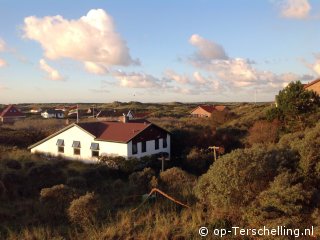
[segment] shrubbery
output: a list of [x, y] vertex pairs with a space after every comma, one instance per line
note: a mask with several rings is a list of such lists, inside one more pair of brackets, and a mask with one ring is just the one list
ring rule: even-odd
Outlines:
[[71, 222], [80, 226], [84, 227], [93, 223], [96, 221], [97, 216], [99, 208], [99, 201], [97, 197], [94, 193], [88, 193], [72, 201], [69, 208], [68, 209], [68, 215]]

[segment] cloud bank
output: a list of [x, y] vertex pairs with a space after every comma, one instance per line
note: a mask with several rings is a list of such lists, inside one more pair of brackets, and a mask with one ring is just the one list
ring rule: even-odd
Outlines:
[[51, 80], [57, 81], [62, 80], [64, 80], [64, 77], [55, 69], [48, 65], [46, 61], [43, 59], [42, 58], [39, 62], [40, 69], [47, 73], [47, 78]]

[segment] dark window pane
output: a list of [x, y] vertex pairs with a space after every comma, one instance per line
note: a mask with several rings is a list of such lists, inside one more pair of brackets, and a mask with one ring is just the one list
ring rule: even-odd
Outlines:
[[137, 143], [132, 143], [132, 154], [137, 154], [138, 150], [137, 149]]
[[165, 137], [163, 140], [163, 148], [167, 148], [167, 139]]
[[156, 139], [155, 142], [155, 148], [156, 150], [159, 149], [159, 139]]
[[74, 148], [74, 155], [80, 155], [80, 149], [78, 148]]
[[142, 152], [146, 152], [146, 142], [144, 142], [146, 141], [142, 142]]
[[64, 153], [64, 147], [62, 146], [58, 146], [58, 152], [60, 153]]
[[94, 151], [93, 149], [92, 153], [92, 157], [99, 157], [99, 151]]

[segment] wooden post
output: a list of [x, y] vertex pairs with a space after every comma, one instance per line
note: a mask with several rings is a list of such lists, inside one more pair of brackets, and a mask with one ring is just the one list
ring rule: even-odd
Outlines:
[[214, 153], [214, 160], [215, 162], [217, 158], [216, 151], [217, 149], [218, 151], [220, 147], [214, 146], [209, 146], [208, 150], [209, 149], [213, 149]]

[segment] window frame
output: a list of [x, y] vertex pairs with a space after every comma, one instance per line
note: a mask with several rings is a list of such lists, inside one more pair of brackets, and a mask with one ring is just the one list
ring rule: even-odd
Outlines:
[[58, 153], [64, 153], [64, 146], [57, 146], [58, 148]]

